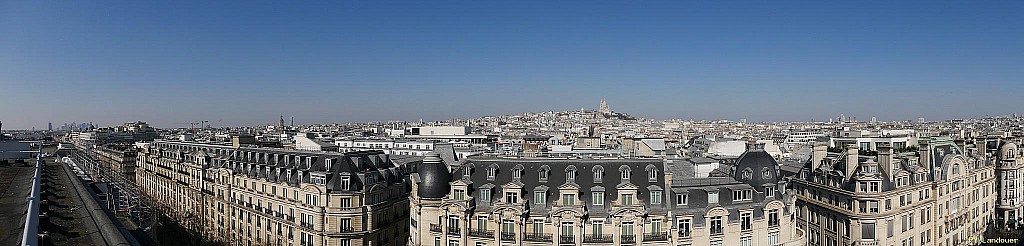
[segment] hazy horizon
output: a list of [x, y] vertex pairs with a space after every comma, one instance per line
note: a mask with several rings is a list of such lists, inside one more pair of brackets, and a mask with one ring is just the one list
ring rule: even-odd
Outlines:
[[409, 120], [439, 120], [532, 112], [593, 109], [603, 97], [614, 110], [653, 119], [780, 121], [824, 120], [843, 114], [865, 121], [874, 116], [883, 121], [976, 118], [1014, 113], [1023, 105], [1024, 47], [1024, 2], [1010, 1], [939, 3], [925, 1], [785, 2], [477, 2], [447, 3], [427, 2], [279, 3], [181, 1], [165, 3], [133, 2], [6, 2], [0, 2], [0, 117], [5, 129], [31, 129], [83, 120], [106, 126], [141, 120], [158, 127], [188, 127], [174, 123], [207, 120], [217, 127], [274, 123], [280, 114], [295, 118], [297, 124]]

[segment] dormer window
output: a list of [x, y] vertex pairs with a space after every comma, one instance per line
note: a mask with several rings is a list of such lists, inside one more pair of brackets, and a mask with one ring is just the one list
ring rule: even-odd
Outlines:
[[351, 178], [348, 176], [343, 176], [342, 175], [340, 184], [342, 190], [350, 190], [351, 182]]
[[658, 178], [658, 171], [656, 167], [652, 165], [648, 165], [646, 168], [646, 170], [648, 174], [648, 178], [650, 182], [656, 182]]
[[628, 167], [626, 166], [622, 166], [619, 171], [620, 171], [620, 178], [624, 181], [626, 181], [630, 179], [630, 171]]
[[770, 179], [771, 177], [771, 172], [769, 168], [766, 167], [762, 169], [762, 175], [764, 179]]
[[593, 175], [594, 183], [600, 183], [602, 182], [603, 174], [603, 167], [599, 166], [595, 166], [593, 170]]
[[542, 181], [542, 182], [547, 180], [548, 178], [549, 171], [545, 169], [541, 169], [538, 174], [539, 180]]
[[505, 202], [508, 203], [518, 203], [518, 198], [515, 192], [505, 192]]
[[748, 189], [744, 189], [746, 190], [739, 190], [733, 191], [733, 200], [736, 201], [744, 201], [751, 200], [752, 198], [752, 191]]
[[512, 175], [513, 179], [520, 179], [522, 174], [522, 169], [517, 168], [513, 170]]
[[566, 168], [566, 177], [568, 181], [574, 181], [576, 177], [576, 167], [571, 165]]
[[456, 200], [464, 200], [465, 198], [465, 190], [460, 189], [456, 189], [453, 195], [453, 198]]
[[328, 158], [330, 159], [326, 159], [325, 162], [326, 169], [329, 171], [331, 170], [334, 159]]
[[496, 175], [496, 167], [492, 167], [494, 166], [487, 168], [487, 179], [490, 180], [494, 180]]
[[750, 180], [752, 177], [752, 172], [750, 168], [747, 168], [743, 170], [741, 174], [741, 178], [746, 180]]

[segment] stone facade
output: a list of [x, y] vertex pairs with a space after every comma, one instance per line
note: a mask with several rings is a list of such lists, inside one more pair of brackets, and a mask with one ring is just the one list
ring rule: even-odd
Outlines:
[[378, 151], [345, 153], [313, 152], [265, 148], [235, 148], [230, 146], [164, 141], [157, 140], [139, 153], [138, 160], [137, 183], [147, 195], [157, 202], [168, 215], [183, 225], [216, 240], [242, 245], [405, 245], [408, 233], [408, 193], [401, 167], [395, 165], [388, 156]]
[[808, 245], [937, 245], [946, 246], [963, 245], [971, 236], [981, 236], [994, 213], [996, 178], [994, 166], [975, 155], [976, 146], [959, 145], [948, 137], [921, 138], [918, 152], [893, 153], [893, 148], [887, 144], [878, 144], [878, 156], [860, 156], [858, 146], [850, 145], [844, 153], [828, 153], [825, 146], [816, 146], [810, 162], [793, 178], [792, 187], [796, 193], [796, 223], [808, 233]]
[[[756, 176], [741, 169], [716, 178], [694, 178], [692, 168], [676, 168], [662, 159], [510, 159], [474, 157], [464, 160], [453, 160], [434, 153], [427, 156], [410, 179], [412, 184], [409, 246], [446, 245], [666, 245], [804, 245], [803, 233], [792, 224], [792, 205], [773, 166], [763, 175], [761, 166], [749, 166], [757, 171]], [[759, 154], [742, 163], [763, 165], [776, 163]]]

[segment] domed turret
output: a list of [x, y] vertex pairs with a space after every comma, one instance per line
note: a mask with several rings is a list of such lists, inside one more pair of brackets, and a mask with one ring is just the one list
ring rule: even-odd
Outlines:
[[438, 153], [432, 152], [426, 156], [418, 167], [418, 173], [421, 180], [418, 189], [418, 193], [421, 198], [430, 198], [437, 199], [445, 197], [450, 190], [451, 175], [446, 164], [443, 161]]
[[763, 143], [752, 142], [747, 144], [747, 151], [741, 155], [736, 162], [735, 169], [734, 178], [739, 181], [749, 184], [759, 191], [763, 190], [763, 184], [774, 184], [778, 182], [777, 161], [763, 149]]

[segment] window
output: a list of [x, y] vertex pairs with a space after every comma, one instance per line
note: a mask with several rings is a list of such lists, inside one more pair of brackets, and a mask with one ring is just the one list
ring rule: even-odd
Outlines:
[[534, 196], [535, 204], [542, 205], [546, 203], [545, 199], [546, 197], [546, 191], [536, 191], [534, 192], [535, 198]]
[[522, 174], [522, 169], [517, 169], [519, 168], [512, 170], [512, 178], [515, 179], [520, 179]]
[[751, 214], [749, 213], [745, 213], [741, 214], [741, 230], [751, 230], [752, 226], [751, 221]]
[[518, 200], [515, 192], [506, 192], [506, 194], [505, 199], [506, 203], [518, 203]]
[[476, 225], [477, 230], [486, 231], [487, 229], [487, 216], [478, 216], [477, 219], [477, 227]]
[[539, 179], [542, 181], [546, 181], [548, 179], [548, 175], [549, 171], [546, 169], [541, 169], [543, 170], [539, 171]]
[[687, 205], [688, 195], [689, 194], [676, 194], [676, 205], [680, 206]]
[[649, 181], [656, 182], [658, 178], [658, 170], [653, 168], [648, 170], [649, 176]]
[[708, 202], [709, 204], [713, 204], [718, 203], [718, 192], [716, 191], [709, 191], [708, 194]]
[[479, 196], [480, 202], [490, 202], [491, 198], [490, 197], [491, 193], [490, 189], [481, 189], [479, 193]]
[[752, 200], [752, 195], [751, 197], [752, 191], [750, 190], [737, 190], [733, 191], [733, 200], [736, 201], [741, 201]]
[[625, 181], [630, 179], [630, 174], [629, 169], [624, 167], [620, 169], [620, 173], [621, 179]]
[[635, 235], [634, 233], [633, 226], [633, 222], [623, 222], [621, 225], [621, 230], [620, 235], [626, 236], [630, 236]]
[[593, 205], [603, 205], [604, 196], [604, 192], [598, 191], [597, 192], [593, 192], [592, 195]]
[[769, 227], [775, 227], [779, 226], [779, 210], [777, 209], [770, 209], [768, 213], [768, 223]]
[[893, 218], [892, 220], [891, 218], [887, 220], [887, 237], [892, 237], [894, 233], [894, 225]]
[[879, 212], [878, 207], [878, 201], [870, 201], [869, 204], [869, 211], [872, 213], [877, 213]]
[[460, 189], [456, 189], [454, 192], [453, 197], [456, 200], [463, 200], [465, 197], [465, 191]]
[[774, 198], [776, 195], [774, 186], [765, 186], [765, 197], [768, 198]]
[[762, 174], [763, 178], [767, 179], [771, 178], [771, 172], [769, 168], [766, 167], [762, 169]]
[[487, 179], [493, 181], [495, 178], [496, 172], [496, 168], [494, 167], [489, 167], [486, 171], [487, 175]]
[[597, 237], [601, 237], [603, 234], [603, 230], [604, 222], [600, 220], [596, 220], [592, 222], [592, 234]]
[[459, 219], [461, 219], [457, 216], [449, 216], [448, 221], [448, 225], [449, 231], [459, 231], [460, 226]]
[[722, 216], [715, 216], [710, 218], [710, 231], [711, 235], [717, 235], [722, 234]]
[[680, 237], [687, 238], [691, 236], [691, 223], [690, 219], [679, 219], [677, 223], [677, 227], [678, 227], [680, 233]]
[[879, 182], [870, 182], [871, 187], [870, 191], [873, 192], [879, 192]]
[[575, 199], [576, 195], [574, 194], [562, 194], [562, 200], [563, 206], [570, 206], [575, 205]]
[[768, 245], [775, 245], [779, 243], [779, 232], [769, 232], [768, 235]]
[[632, 194], [622, 194], [621, 197], [622, 202], [621, 200], [622, 205], [633, 205], [633, 198]]
[[742, 236], [740, 239], [740, 246], [751, 246], [752, 244], [752, 237], [750, 236]]
[[651, 191], [650, 195], [651, 203], [652, 204], [661, 204], [662, 198], [662, 192], [660, 191]]
[[573, 225], [575, 225], [571, 222], [562, 222], [561, 226], [561, 230], [560, 234], [561, 236], [572, 237], [573, 235]]
[[537, 219], [533, 220], [533, 233], [537, 235], [543, 234], [544, 232], [544, 220], [540, 219]]
[[504, 220], [503, 219], [501, 232], [504, 234], [509, 235], [514, 234], [515, 230], [515, 226], [514, 221], [510, 220]]
[[602, 182], [603, 174], [603, 168], [600, 166], [595, 166], [593, 172], [593, 178], [595, 183], [600, 183]]
[[864, 239], [875, 239], [874, 233], [875, 231], [874, 223], [863, 223], [862, 226], [862, 232], [861, 237]]

